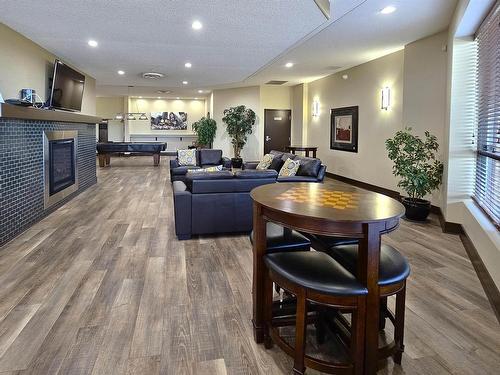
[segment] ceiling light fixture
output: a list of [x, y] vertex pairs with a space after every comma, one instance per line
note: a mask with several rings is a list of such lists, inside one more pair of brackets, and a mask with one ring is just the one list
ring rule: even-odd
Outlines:
[[197, 20], [195, 20], [192, 24], [192, 28], [195, 30], [200, 30], [203, 26], [201, 22]]
[[291, 62], [289, 62], [285, 64], [285, 67], [289, 68], [293, 67], [294, 64]]
[[89, 40], [88, 43], [88, 45], [92, 47], [96, 47], [98, 46], [98, 42], [94, 40]]
[[186, 62], [184, 66], [187, 68], [191, 68], [192, 66], [193, 65], [189, 62]]
[[198, 90], [198, 93], [201, 93], [199, 94], [203, 93], [203, 90]]
[[184, 85], [187, 85], [188, 83], [188, 81], [182, 81], [183, 86]]
[[161, 99], [161, 97], [157, 97], [157, 99]]
[[118, 70], [117, 72], [119, 75], [123, 75], [126, 73], [122, 70]]
[[390, 14], [396, 11], [396, 7], [392, 6], [387, 6], [383, 8], [380, 12], [382, 14], [387, 15], [385, 14]]
[[196, 97], [193, 99], [198, 100], [198, 98]]
[[181, 97], [176, 97], [177, 100], [181, 99], [179, 98]]
[[139, 95], [139, 99], [142, 99], [144, 97], [140, 96]]

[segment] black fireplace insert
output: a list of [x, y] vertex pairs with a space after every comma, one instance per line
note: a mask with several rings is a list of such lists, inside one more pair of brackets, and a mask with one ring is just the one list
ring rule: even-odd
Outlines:
[[75, 183], [76, 174], [75, 165], [75, 141], [72, 137], [71, 139], [61, 139], [49, 140], [49, 194], [52, 195], [67, 188]]

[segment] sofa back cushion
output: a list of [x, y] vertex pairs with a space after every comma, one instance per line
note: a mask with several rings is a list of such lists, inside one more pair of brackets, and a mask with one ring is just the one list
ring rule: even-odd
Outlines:
[[238, 179], [248, 179], [277, 178], [278, 173], [274, 170], [270, 169], [264, 170], [257, 170], [250, 169], [246, 170], [242, 170], [235, 173], [235, 178]]
[[202, 149], [200, 150], [199, 151], [199, 161], [200, 165], [206, 166], [207, 165], [216, 165], [221, 164], [222, 154], [222, 150], [212, 149]]
[[321, 167], [321, 160], [316, 158], [312, 158], [306, 157], [298, 156], [294, 159], [300, 161], [300, 165], [296, 175], [299, 176], [317, 177], [320, 169]]
[[268, 169], [272, 169], [276, 171], [277, 172], [279, 172], [284, 162], [284, 160], [282, 160], [283, 152], [278, 151], [274, 150], [272, 150], [268, 153], [270, 154], [274, 156], [274, 157]]

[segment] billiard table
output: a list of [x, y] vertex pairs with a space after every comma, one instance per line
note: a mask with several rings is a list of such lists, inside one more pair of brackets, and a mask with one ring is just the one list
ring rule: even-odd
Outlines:
[[151, 154], [153, 157], [154, 166], [158, 166], [160, 162], [160, 153], [166, 149], [166, 143], [156, 142], [111, 142], [109, 143], [97, 143], [97, 149], [100, 167], [104, 167], [110, 165], [110, 155], [114, 153], [126, 153], [147, 154]]

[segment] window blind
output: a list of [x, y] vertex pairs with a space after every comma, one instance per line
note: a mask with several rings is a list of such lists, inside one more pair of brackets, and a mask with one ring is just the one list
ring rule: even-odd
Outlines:
[[477, 140], [476, 175], [473, 198], [490, 217], [496, 226], [500, 229], [500, 102], [500, 2], [497, 2], [490, 13], [483, 22], [476, 35], [478, 55], [477, 82], [477, 101], [478, 117]]

